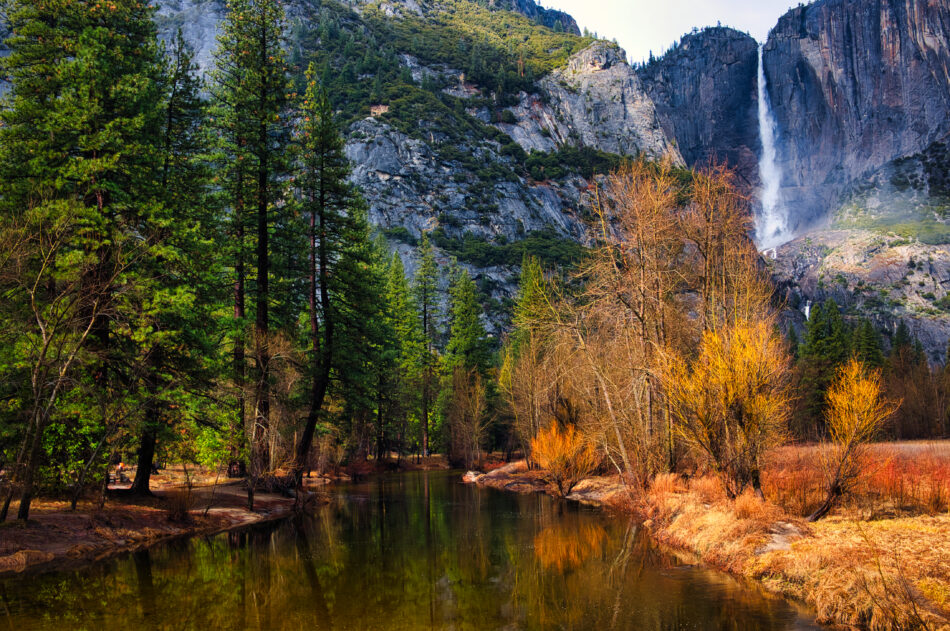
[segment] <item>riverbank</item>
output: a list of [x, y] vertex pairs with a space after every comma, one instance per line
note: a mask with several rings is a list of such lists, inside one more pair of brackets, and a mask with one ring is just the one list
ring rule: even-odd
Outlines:
[[[25, 524], [15, 519], [17, 503], [13, 503], [8, 520], [0, 525], [0, 577], [27, 572], [66, 569], [177, 538], [204, 536], [286, 518], [293, 512], [294, 500], [277, 494], [256, 492], [254, 511], [247, 510], [247, 496], [243, 481], [224, 479], [220, 472], [190, 469], [177, 465], [152, 476], [152, 497], [138, 497], [127, 494], [129, 482], [134, 476], [134, 468], [126, 471], [124, 482], [110, 486], [107, 501], [101, 508], [95, 501], [82, 500], [74, 512], [67, 501], [37, 499], [33, 501], [29, 520]], [[346, 481], [371, 475], [397, 471], [448, 470], [449, 466], [442, 455], [423, 458], [407, 458], [382, 461], [366, 460], [324, 475], [304, 478], [305, 488], [311, 492], [311, 500], [324, 501], [318, 489], [334, 481]]]
[[[703, 477], [687, 482], [674, 475], [659, 476], [645, 493], [624, 486], [618, 476], [586, 478], [574, 488], [567, 498], [638, 516], [658, 542], [693, 554], [705, 564], [756, 581], [771, 591], [805, 603], [813, 608], [820, 622], [867, 629], [950, 629], [950, 514], [902, 516], [871, 520], [842, 513], [812, 525], [785, 513], [781, 508], [747, 494], [730, 501], [715, 478]], [[522, 460], [484, 474], [466, 473], [465, 481], [487, 487], [520, 493], [551, 492], [541, 471], [529, 471]]]
[[[101, 509], [95, 502], [83, 501], [72, 512], [67, 501], [38, 500], [34, 502], [30, 519], [25, 523], [12, 519], [0, 525], [0, 576], [26, 572], [66, 569], [180, 537], [204, 536], [284, 518], [292, 513], [294, 500], [276, 494], [256, 493], [254, 512], [247, 509], [247, 495], [241, 481], [194, 486], [189, 490], [176, 485], [173, 477], [153, 489], [153, 497], [123, 497], [121, 488], [110, 490], [111, 498]], [[326, 478], [311, 478], [307, 486], [313, 489], [327, 483]]]

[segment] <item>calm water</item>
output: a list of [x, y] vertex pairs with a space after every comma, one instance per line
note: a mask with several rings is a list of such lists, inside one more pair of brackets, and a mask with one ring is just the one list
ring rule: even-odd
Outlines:
[[658, 549], [629, 521], [539, 495], [521, 496], [462, 485], [456, 473], [412, 473], [334, 488], [335, 500], [309, 517], [263, 529], [181, 541], [121, 557], [77, 571], [0, 581], [0, 629], [91, 629], [95, 631], [157, 629], [282, 629], [346, 630], [472, 629], [667, 630], [678, 629], [816, 629], [805, 612], [717, 572], [682, 564]]

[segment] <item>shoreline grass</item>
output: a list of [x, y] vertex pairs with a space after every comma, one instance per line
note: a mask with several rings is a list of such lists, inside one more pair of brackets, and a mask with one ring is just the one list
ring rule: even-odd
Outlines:
[[[771, 452], [763, 474], [764, 500], [748, 491], [730, 500], [717, 476], [705, 474], [657, 476], [644, 491], [622, 483], [618, 476], [590, 477], [579, 483], [567, 498], [638, 516], [659, 543], [689, 553], [710, 566], [757, 582], [768, 590], [810, 606], [820, 623], [870, 630], [901, 629], [950, 630], [950, 441], [876, 444], [870, 448], [864, 474], [856, 493], [823, 520], [809, 524], [804, 519], [821, 500], [820, 445], [782, 447]], [[493, 470], [490, 474], [465, 476], [468, 481], [502, 490], [557, 493], [545, 485], [543, 472], [527, 469], [522, 461]]]

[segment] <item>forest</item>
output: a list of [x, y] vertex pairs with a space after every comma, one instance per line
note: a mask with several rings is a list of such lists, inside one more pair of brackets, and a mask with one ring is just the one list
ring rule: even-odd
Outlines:
[[[930, 365], [903, 323], [886, 344], [871, 321], [843, 315], [832, 300], [814, 308], [801, 334], [781, 320], [782, 305], [750, 239], [751, 209], [724, 168], [689, 172], [662, 161], [604, 161], [591, 208], [588, 245], [584, 248], [541, 233], [502, 247], [450, 241], [439, 229], [416, 240], [413, 274], [367, 221], [365, 204], [347, 178], [350, 169], [326, 82], [332, 73], [288, 60], [286, 19], [278, 2], [232, 1], [209, 77], [201, 78], [182, 35], [165, 47], [157, 38], [152, 8], [137, 0], [103, 3], [13, 2], [11, 52], [1, 63], [12, 84], [2, 116], [0, 289], [5, 326], [0, 336], [0, 466], [4, 471], [0, 519], [16, 499], [24, 520], [37, 493], [78, 499], [106, 489], [110, 468], [120, 461], [135, 463], [132, 492], [148, 494], [152, 470], [171, 461], [227, 470], [229, 476], [245, 478], [250, 507], [256, 490], [293, 489], [309, 472], [443, 454], [456, 466], [476, 467], [496, 455], [533, 454], [562, 427], [591, 449], [589, 469], [612, 470], [645, 486], [654, 475], [700, 466], [723, 472], [736, 495], [749, 483], [758, 490], [760, 461], [769, 449], [791, 439], [816, 440], [835, 434], [826, 399], [854, 359], [893, 409], [865, 438], [927, 438], [947, 434], [947, 372]], [[506, 308], [512, 329], [500, 339], [486, 332], [485, 296], [462, 265], [447, 260], [433, 246], [465, 260], [521, 262], [520, 292]], [[528, 169], [540, 168], [541, 156], [532, 153]]]
[[[180, 29], [171, 42], [159, 38], [155, 7], [142, 0], [6, 0], [10, 32], [0, 70], [5, 83], [0, 112], [0, 534], [0, 569], [45, 528], [36, 515], [92, 514], [81, 532], [109, 530], [120, 548], [153, 526], [160, 505], [164, 521], [187, 525], [173, 535], [230, 531], [236, 546], [268, 548], [267, 535], [237, 534], [224, 512], [208, 516], [221, 485], [238, 495], [243, 525], [330, 504], [324, 521], [280, 525], [278, 561], [300, 568], [305, 580], [279, 597], [307, 587], [322, 616], [336, 605], [319, 584], [328, 574], [355, 581], [339, 558], [371, 559], [372, 547], [342, 541], [354, 532], [384, 548], [388, 515], [415, 572], [419, 594], [471, 584], [491, 583], [489, 565], [502, 553], [516, 557], [520, 587], [545, 616], [542, 577], [555, 568], [562, 578], [585, 562], [603, 584], [636, 553], [661, 566], [654, 542], [693, 552], [708, 565], [764, 583], [770, 590], [810, 605], [820, 619], [874, 628], [932, 628], [950, 606], [949, 576], [931, 558], [946, 542], [950, 460], [941, 439], [950, 435], [950, 360], [933, 364], [907, 325], [825, 302], [801, 310], [773, 282], [773, 263], [753, 243], [753, 201], [724, 164], [687, 169], [676, 157], [621, 156], [566, 144], [551, 152], [526, 151], [500, 129], [519, 93], [592, 41], [518, 16], [470, 2], [439, 2], [438, 19], [390, 20], [375, 4], [362, 14], [365, 31], [334, 3], [306, 34], [278, 0], [229, 0], [210, 69], [203, 73]], [[443, 135], [432, 159], [464, 165], [476, 174], [466, 202], [489, 224], [494, 182], [584, 180], [576, 215], [584, 221], [585, 237], [575, 240], [554, 228], [521, 230], [519, 239], [458, 235], [456, 217], [434, 206], [428, 226], [375, 227], [347, 156], [346, 131], [382, 93], [382, 77], [390, 87], [385, 121], [410, 136], [435, 126]], [[449, 60], [492, 93], [476, 101], [491, 114], [478, 120], [429, 76], [417, 80], [401, 66], [396, 50], [410, 49], [423, 60]], [[483, 540], [474, 561], [461, 551], [444, 577], [434, 568], [464, 532], [463, 552], [493, 520], [509, 539]], [[315, 484], [359, 483], [372, 473], [375, 486], [350, 507]], [[568, 497], [636, 516], [627, 525], [569, 507]], [[150, 558], [137, 549], [132, 572], [142, 595], [152, 591]], [[479, 486], [551, 495], [538, 501], [490, 496], [483, 511]], [[458, 144], [472, 134], [503, 158], [493, 163]], [[142, 508], [148, 519], [121, 530], [130, 513], [108, 512], [107, 505]], [[263, 575], [261, 593], [272, 591], [268, 562], [240, 554]], [[187, 502], [166, 485], [156, 494], [156, 477], [184, 481]], [[198, 477], [207, 483], [203, 513], [191, 495]], [[538, 521], [504, 522], [515, 506]], [[451, 469], [431, 479], [397, 471]], [[498, 297], [499, 274], [518, 288]], [[292, 43], [308, 37], [312, 54]], [[611, 568], [601, 550], [618, 554]]]

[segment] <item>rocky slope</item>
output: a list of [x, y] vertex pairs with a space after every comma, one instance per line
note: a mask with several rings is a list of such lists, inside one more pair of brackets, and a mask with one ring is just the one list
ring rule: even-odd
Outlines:
[[786, 178], [782, 191], [796, 225], [803, 226], [828, 214], [840, 196], [861, 176], [897, 158], [918, 153], [950, 132], [950, 4], [942, 0], [907, 0], [903, 2], [882, 2], [878, 0], [823, 0], [794, 9], [780, 19], [765, 47], [764, 64], [781, 143], [779, 158]]
[[931, 362], [943, 363], [950, 334], [950, 245], [930, 245], [895, 235], [872, 230], [851, 229], [847, 230], [827, 229], [807, 233], [778, 248], [775, 259], [770, 261], [781, 292], [788, 304], [787, 319], [798, 328], [803, 327], [808, 308], [830, 298], [837, 303], [846, 317], [868, 317], [884, 333], [892, 333], [902, 319], [921, 342]]
[[[477, 278], [494, 324], [504, 323], [504, 301], [514, 293], [518, 262], [525, 249], [558, 264], [575, 258], [585, 237], [586, 198], [593, 176], [616, 165], [622, 155], [672, 156], [679, 164], [700, 165], [714, 158], [733, 165], [750, 194], [758, 187], [757, 43], [747, 35], [718, 26], [689, 34], [664, 57], [633, 69], [616, 45], [583, 37], [571, 16], [540, 7], [534, 0], [286, 0], [292, 61], [299, 66], [312, 60], [329, 72], [331, 96], [345, 126], [347, 154], [354, 163], [353, 181], [369, 201], [371, 219], [413, 271], [412, 246], [424, 231], [430, 232], [444, 262], [456, 256]], [[783, 194], [796, 228], [813, 232], [778, 250], [774, 272], [792, 302], [804, 304], [831, 296], [851, 309], [871, 312], [883, 327], [908, 317], [935, 358], [943, 350], [950, 328], [944, 324], [945, 244], [950, 242], [947, 144], [950, 128], [950, 4], [944, 0], [820, 0], [782, 16], [765, 46], [764, 63], [780, 140], [779, 159], [785, 175]], [[212, 67], [217, 28], [224, 15], [224, 0], [157, 0], [159, 28], [166, 39], [181, 27], [205, 72]]]
[[705, 164], [713, 160], [725, 162], [736, 169], [740, 181], [749, 192], [758, 187], [758, 164], [759, 142], [757, 115], [757, 42], [748, 35], [729, 28], [716, 27], [685, 35], [680, 43], [662, 57], [651, 61], [637, 71], [647, 93], [654, 102], [662, 126], [667, 135], [675, 140], [684, 160], [691, 166]]
[[[333, 97], [345, 124], [346, 152], [354, 166], [352, 179], [369, 202], [371, 220], [403, 257], [409, 274], [414, 270], [413, 246], [423, 232], [430, 232], [444, 264], [452, 255], [471, 270], [483, 291], [494, 325], [504, 323], [504, 302], [514, 294], [521, 254], [525, 249], [554, 263], [565, 263], [578, 254], [585, 232], [583, 217], [591, 175], [616, 163], [619, 154], [681, 157], [663, 129], [653, 104], [622, 51], [612, 44], [579, 37], [576, 22], [565, 14], [540, 8], [533, 0], [491, 0], [489, 7], [466, 0], [358, 0], [349, 4], [329, 0], [288, 0], [289, 35], [294, 57], [301, 64], [309, 58], [334, 69]], [[159, 30], [168, 38], [179, 26], [196, 51], [203, 71], [212, 67], [217, 26], [223, 16], [223, 0], [159, 0]], [[527, 48], [515, 56], [508, 45], [512, 27]], [[485, 64], [500, 64], [497, 71], [484, 72]], [[494, 83], [500, 74], [507, 82]]]
[[575, 34], [580, 35], [579, 27], [573, 17], [561, 11], [544, 8], [537, 4], [535, 0], [490, 0], [490, 6], [517, 12], [522, 14], [549, 28]]
[[868, 317], [883, 331], [892, 333], [901, 319], [922, 342], [931, 362], [944, 362], [950, 331], [950, 159], [950, 148], [944, 143], [934, 143], [921, 153], [897, 159], [872, 172], [849, 189], [842, 203], [820, 228], [809, 231], [773, 252], [775, 259], [771, 261], [775, 277], [790, 307], [789, 318], [796, 326], [804, 325], [804, 307], [831, 298], [842, 307], [846, 315]]
[[657, 159], [670, 154], [678, 164], [683, 162], [681, 155], [664, 131], [654, 103], [644, 88], [635, 70], [627, 63], [624, 51], [609, 42], [595, 42], [588, 48], [571, 57], [565, 67], [556, 69], [539, 83], [537, 93], [522, 94], [520, 103], [509, 110], [515, 115], [511, 124], [498, 124], [499, 128], [510, 136], [527, 151], [553, 151], [564, 144], [591, 147], [606, 152], [622, 155], [636, 155], [641, 153]]

